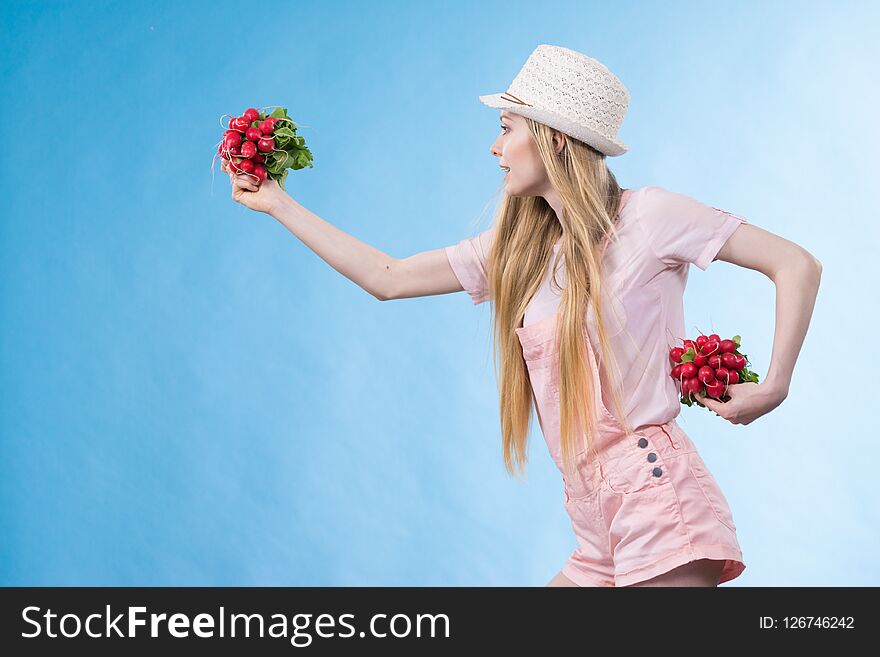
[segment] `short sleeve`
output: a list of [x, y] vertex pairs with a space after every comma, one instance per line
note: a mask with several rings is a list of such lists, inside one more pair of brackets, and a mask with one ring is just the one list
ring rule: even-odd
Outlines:
[[748, 223], [745, 218], [715, 207], [704, 204], [686, 195], [670, 191], [658, 186], [651, 186], [646, 188], [639, 205], [637, 214], [639, 223], [643, 226], [650, 248], [658, 259], [669, 266], [691, 263], [705, 271], [728, 239], [741, 224]]
[[489, 300], [489, 289], [487, 271], [487, 264], [494, 234], [494, 226], [480, 233], [474, 237], [465, 239], [456, 244], [445, 247], [446, 254], [451, 267], [463, 288], [471, 297], [475, 305]]

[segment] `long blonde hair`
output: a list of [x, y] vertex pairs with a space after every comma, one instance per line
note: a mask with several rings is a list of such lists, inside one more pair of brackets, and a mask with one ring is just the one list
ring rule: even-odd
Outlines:
[[[558, 309], [557, 334], [559, 359], [561, 455], [565, 472], [573, 473], [580, 443], [593, 454], [596, 431], [593, 380], [585, 339], [587, 308], [592, 304], [604, 365], [610, 360], [616, 388], [619, 373], [603, 322], [601, 258], [603, 242], [617, 236], [614, 224], [621, 205], [622, 191], [606, 163], [605, 155], [585, 143], [566, 135], [564, 148], [557, 154], [553, 144], [554, 129], [525, 117], [550, 181], [565, 207], [561, 220], [543, 197], [514, 197], [504, 194], [495, 221], [496, 228], [487, 265], [487, 272], [494, 319], [495, 367], [499, 385], [501, 426], [505, 468], [515, 475], [515, 465], [525, 472], [527, 439], [532, 417], [532, 395], [527, 369], [515, 328], [521, 327], [527, 305], [543, 282], [555, 246], [560, 239], [566, 265], [566, 284]], [[630, 430], [616, 392], [611, 391], [617, 418]]]

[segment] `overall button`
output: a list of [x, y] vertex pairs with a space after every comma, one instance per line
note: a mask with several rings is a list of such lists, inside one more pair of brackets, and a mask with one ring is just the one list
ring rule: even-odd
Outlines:
[[643, 448], [647, 447], [648, 443], [647, 439], [643, 437], [639, 439], [638, 444], [639, 447]]
[[649, 462], [653, 462], [657, 460], [657, 454], [652, 452], [648, 454], [647, 459]]
[[658, 477], [662, 475], [662, 469], [658, 467], [655, 467], [652, 472], [654, 476]]

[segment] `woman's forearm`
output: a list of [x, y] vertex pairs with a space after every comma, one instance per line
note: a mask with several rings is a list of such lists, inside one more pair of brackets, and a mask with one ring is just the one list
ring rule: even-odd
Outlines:
[[805, 337], [813, 311], [821, 277], [821, 266], [810, 258], [804, 258], [794, 264], [778, 269], [773, 278], [776, 288], [776, 325], [771, 360], [765, 381], [768, 386], [775, 389], [784, 398], [788, 393], [794, 367]]
[[289, 196], [280, 206], [269, 213], [314, 252], [337, 271], [380, 300], [386, 300], [391, 286], [391, 264], [394, 259], [385, 253], [365, 243], [337, 228], [303, 206]]

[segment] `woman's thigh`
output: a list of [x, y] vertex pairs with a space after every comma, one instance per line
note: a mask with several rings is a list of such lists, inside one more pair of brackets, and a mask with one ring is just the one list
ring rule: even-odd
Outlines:
[[631, 587], [652, 587], [656, 586], [679, 587], [717, 587], [723, 565], [724, 560], [699, 559], [673, 569], [656, 577], [629, 585]]
[[560, 571], [546, 586], [549, 587], [577, 587], [578, 585], [574, 582], [568, 578]]

